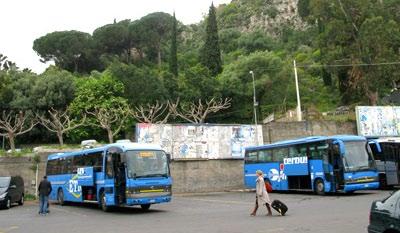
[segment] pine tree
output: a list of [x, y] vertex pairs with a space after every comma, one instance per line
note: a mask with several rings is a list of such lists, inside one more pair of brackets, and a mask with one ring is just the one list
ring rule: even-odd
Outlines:
[[213, 2], [210, 7], [206, 25], [206, 40], [201, 52], [201, 63], [209, 69], [212, 76], [216, 76], [217, 74], [221, 73], [222, 69], [221, 51], [220, 50], [219, 44], [218, 29], [217, 24], [215, 7], [214, 8]]
[[177, 21], [175, 16], [175, 12], [174, 11], [173, 17], [172, 34], [170, 52], [170, 57], [169, 68], [170, 72], [176, 76], [177, 78], [178, 74], [178, 70], [177, 51]]

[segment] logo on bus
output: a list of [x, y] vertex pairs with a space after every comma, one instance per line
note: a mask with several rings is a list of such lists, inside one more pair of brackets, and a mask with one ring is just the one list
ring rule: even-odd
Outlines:
[[81, 186], [78, 185], [78, 174], [75, 174], [66, 184], [66, 188], [71, 195], [72, 195], [76, 198], [80, 199], [82, 194], [81, 190]]
[[282, 180], [286, 180], [287, 178], [287, 176], [285, 175], [283, 170], [279, 171], [276, 169], [270, 169], [268, 173], [268, 176], [271, 181], [275, 181], [280, 182]]
[[284, 162], [285, 165], [300, 164], [307, 164], [308, 162], [308, 160], [306, 156], [302, 157], [298, 157], [288, 158], [284, 158], [283, 162]]

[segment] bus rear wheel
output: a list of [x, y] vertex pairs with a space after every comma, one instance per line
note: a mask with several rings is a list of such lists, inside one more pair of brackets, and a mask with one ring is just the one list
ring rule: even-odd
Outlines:
[[319, 179], [318, 178], [315, 182], [315, 184], [314, 188], [317, 195], [324, 195], [325, 193], [325, 186], [323, 180]]
[[58, 204], [62, 206], [63, 205], [65, 204], [64, 199], [64, 195], [62, 189], [59, 189], [57, 194], [57, 198]]
[[145, 211], [149, 210], [149, 209], [151, 205], [152, 204], [142, 204], [141, 206], [142, 210], [146, 210]]

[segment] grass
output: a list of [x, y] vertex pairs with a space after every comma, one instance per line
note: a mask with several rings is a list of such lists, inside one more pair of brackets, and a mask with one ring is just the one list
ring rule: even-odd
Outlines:
[[6, 150], [0, 150], [0, 156], [4, 156], [17, 157], [22, 157], [23, 155], [30, 154], [33, 152], [31, 148], [24, 148], [22, 149], [20, 150], [22, 151], [16, 151], [9, 153], [8, 154]]
[[36, 200], [36, 196], [32, 194], [25, 194], [24, 199], [26, 201], [32, 201]]
[[81, 148], [81, 145], [79, 144], [65, 144], [62, 146], [61, 146], [58, 144], [48, 144], [50, 145], [45, 145], [41, 146], [42, 148], [47, 149], [77, 149]]

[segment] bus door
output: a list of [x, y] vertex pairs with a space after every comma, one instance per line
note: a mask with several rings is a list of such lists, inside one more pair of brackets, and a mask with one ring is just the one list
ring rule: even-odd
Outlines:
[[116, 205], [118, 205], [126, 203], [126, 173], [125, 156], [123, 152], [120, 148], [116, 147], [112, 147], [108, 149], [106, 159], [106, 185], [113, 186], [114, 191], [111, 195], [106, 193], [107, 199], [111, 201]]
[[387, 143], [389, 144], [385, 146], [386, 151], [383, 151], [385, 159], [385, 163], [386, 185], [395, 185], [399, 184], [399, 158], [400, 150], [399, 143]]
[[344, 149], [340, 144], [339, 142], [334, 142], [336, 143], [331, 144], [331, 150], [329, 151], [329, 155], [328, 159], [333, 168], [333, 175], [332, 179], [334, 182], [336, 190], [339, 190], [344, 188], [344, 167], [342, 155], [345, 153], [341, 150], [345, 150]]

